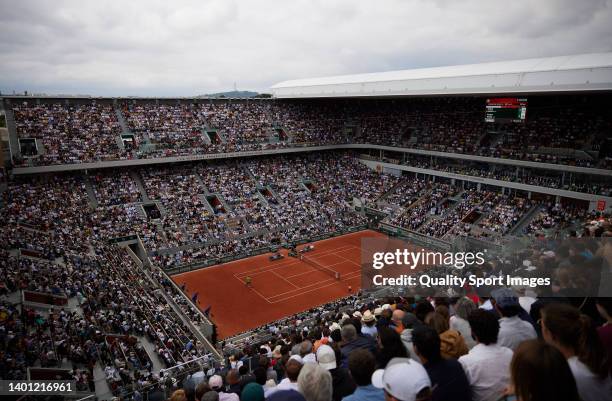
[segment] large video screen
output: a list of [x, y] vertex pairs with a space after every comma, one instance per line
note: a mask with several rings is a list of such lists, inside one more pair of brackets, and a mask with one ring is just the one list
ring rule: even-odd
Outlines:
[[525, 121], [527, 110], [527, 98], [491, 98], [486, 100], [486, 107], [485, 122], [490, 123], [521, 123]]

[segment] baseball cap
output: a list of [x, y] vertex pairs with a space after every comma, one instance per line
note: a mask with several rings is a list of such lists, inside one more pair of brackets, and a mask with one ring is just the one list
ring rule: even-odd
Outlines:
[[208, 384], [212, 389], [217, 389], [222, 387], [223, 385], [223, 380], [221, 376], [217, 375], [212, 375], [214, 376], [210, 377]]
[[512, 289], [508, 288], [499, 288], [491, 291], [491, 296], [495, 301], [497, 305], [501, 308], [513, 306], [519, 306], [518, 298], [516, 293]]
[[321, 345], [318, 349], [316, 353], [317, 361], [319, 365], [327, 370], [335, 369], [337, 366], [335, 352], [330, 346], [326, 345]]
[[304, 364], [304, 362], [301, 356], [299, 355], [293, 355], [288, 359], [290, 360], [294, 360], [301, 364]]
[[395, 398], [402, 401], [415, 401], [418, 393], [424, 389], [431, 386], [431, 382], [425, 368], [420, 364], [415, 361], [408, 358], [392, 358], [389, 362], [384, 370], [380, 369], [375, 371], [372, 376], [372, 384], [376, 387], [385, 390]]

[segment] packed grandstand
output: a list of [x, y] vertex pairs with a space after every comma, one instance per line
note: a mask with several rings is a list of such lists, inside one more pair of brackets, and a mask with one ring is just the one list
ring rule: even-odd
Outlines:
[[[523, 246], [520, 264], [503, 268], [553, 269], [556, 283], [564, 289], [585, 285], [585, 273], [566, 263], [551, 248], [529, 248], [537, 239], [594, 238], [610, 236], [612, 99], [610, 92], [581, 92], [529, 94], [527, 118], [521, 123], [487, 123], [484, 118], [486, 95], [303, 99], [176, 99], [3, 97], [10, 151], [1, 197], [0, 372], [1, 379], [37, 379], [66, 378], [76, 381], [80, 397], [95, 394], [101, 399], [164, 399], [182, 387], [188, 399], [200, 399], [213, 388], [221, 399], [256, 399], [251, 381], [260, 384], [266, 399], [283, 390], [300, 388], [308, 400], [328, 387], [338, 401], [358, 390], [373, 392], [362, 372], [387, 367], [393, 357], [411, 358], [435, 374], [432, 364], [442, 359], [461, 363], [444, 365], [438, 373], [458, 375], [456, 382], [437, 376], [439, 386], [432, 386], [433, 400], [497, 400], [509, 384], [512, 353], [554, 352], [545, 345], [526, 341], [542, 335], [541, 321], [578, 356], [583, 375], [575, 377], [581, 400], [612, 400], [610, 369], [612, 365], [612, 307], [607, 299], [569, 297], [562, 306], [539, 293], [489, 294], [446, 292], [425, 298], [413, 294], [360, 292], [222, 339], [217, 335], [214, 319], [170, 275], [368, 228], [399, 236], [431, 248], [484, 247], [499, 249], [518, 240]], [[598, 245], [571, 255], [578, 264], [609, 258], [607, 245]], [[483, 350], [495, 342], [512, 350], [494, 357]], [[319, 359], [319, 367], [331, 371], [333, 384], [306, 362]], [[488, 276], [504, 263], [485, 265], [477, 274]], [[601, 340], [578, 341], [598, 326]], [[589, 324], [577, 328], [567, 317], [582, 315]], [[497, 310], [501, 322], [479, 314], [477, 310]], [[477, 367], [487, 357], [489, 376]], [[360, 399], [383, 399], [381, 392]]]

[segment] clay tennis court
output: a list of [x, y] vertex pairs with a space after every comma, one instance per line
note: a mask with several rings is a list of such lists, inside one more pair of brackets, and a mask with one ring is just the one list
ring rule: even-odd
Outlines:
[[[315, 242], [313, 251], [305, 253], [306, 257], [325, 267], [340, 273], [340, 280], [335, 279], [331, 273], [322, 271], [308, 263], [287, 255], [287, 249], [280, 250], [285, 258], [274, 261], [269, 260], [270, 253], [177, 275], [171, 277], [179, 285], [186, 284], [189, 295], [198, 292], [199, 306], [203, 309], [211, 306], [212, 318], [217, 325], [219, 338], [224, 338], [310, 308], [348, 295], [348, 285], [352, 286], [353, 292], [357, 291], [361, 284], [360, 246], [362, 238], [387, 237], [383, 234], [369, 230], [359, 232]], [[245, 279], [248, 275], [253, 280], [249, 288], [245, 283]]]

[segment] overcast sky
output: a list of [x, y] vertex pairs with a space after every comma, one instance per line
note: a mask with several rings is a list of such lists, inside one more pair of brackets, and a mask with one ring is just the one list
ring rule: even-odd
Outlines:
[[111, 96], [187, 96], [229, 90], [236, 84], [239, 90], [264, 91], [275, 83], [289, 79], [549, 56], [612, 51], [612, 0], [459, 0], [385, 0], [369, 1], [347, 0], [194, 0], [40, 1], [21, 0], [17, 1], [0, 0], [0, 89], [3, 93], [26, 90], [37, 93], [63, 93]]

